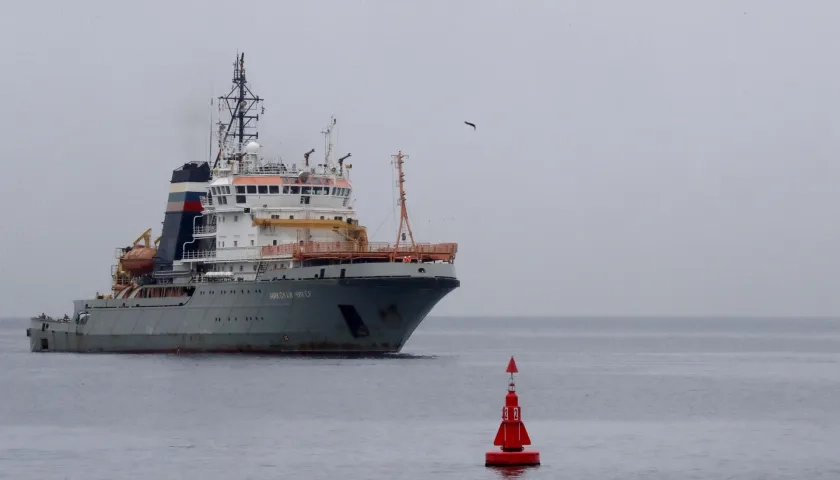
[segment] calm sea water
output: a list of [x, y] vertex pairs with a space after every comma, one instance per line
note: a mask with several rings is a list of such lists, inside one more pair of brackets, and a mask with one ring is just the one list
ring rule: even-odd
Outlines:
[[[511, 476], [538, 479], [840, 479], [840, 320], [430, 318], [420, 327], [398, 359], [314, 359], [241, 356], [178, 356], [30, 354], [23, 320], [0, 321], [0, 478], [17, 479], [490, 479]], [[544, 465], [518, 473], [484, 468], [482, 459], [498, 428], [507, 379], [504, 371], [509, 356], [514, 354], [521, 372], [516, 379], [525, 422]]]

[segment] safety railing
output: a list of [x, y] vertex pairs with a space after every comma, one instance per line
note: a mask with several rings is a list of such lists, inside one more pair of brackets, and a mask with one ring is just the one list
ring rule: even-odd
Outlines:
[[361, 244], [354, 242], [303, 242], [299, 244], [292, 244], [296, 249], [296, 253], [312, 254], [323, 253], [399, 253], [438, 254], [453, 254], [457, 253], [457, 243], [442, 243], [438, 244], [424, 243], [415, 244], [415, 245], [401, 243], [398, 247], [394, 244], [383, 242], [370, 242], [365, 244]]
[[390, 258], [394, 260], [406, 257], [415, 257], [419, 256], [418, 260], [428, 259], [435, 260], [452, 261], [457, 253], [457, 243], [445, 243], [433, 244], [429, 243], [396, 245], [391, 243], [377, 242], [362, 244], [354, 242], [302, 242], [256, 247], [229, 248], [217, 250], [188, 251], [183, 254], [183, 260], [202, 260], [207, 259], [230, 260], [254, 260], [287, 257], [293, 257], [298, 259], [324, 257], [359, 258]]
[[203, 226], [195, 226], [193, 234], [196, 235], [215, 234], [217, 231], [217, 225], [205, 225]]
[[197, 260], [216, 259], [216, 250], [196, 250], [194, 251], [187, 251], [183, 252], [181, 259], [184, 260]]

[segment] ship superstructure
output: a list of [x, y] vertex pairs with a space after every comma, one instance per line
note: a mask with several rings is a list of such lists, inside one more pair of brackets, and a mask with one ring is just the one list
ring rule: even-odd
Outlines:
[[218, 149], [211, 162], [187, 162], [173, 172], [161, 237], [152, 242], [149, 229], [129, 247], [117, 249], [118, 264], [112, 268], [112, 294], [77, 302], [73, 318], [65, 321], [34, 318], [28, 331], [33, 351], [97, 351], [120, 352], [150, 351], [397, 352], [438, 300], [460, 284], [453, 273], [457, 244], [416, 244], [405, 207], [404, 164], [407, 156], [400, 152], [392, 156], [399, 184], [400, 222], [395, 243], [371, 242], [354, 207], [349, 154], [335, 158], [333, 141], [334, 117], [322, 131], [325, 142], [323, 160], [313, 160], [314, 148], [303, 154], [299, 161], [267, 161], [262, 157], [257, 124], [264, 111], [263, 99], [252, 93], [245, 76], [244, 54], [237, 54], [231, 92], [216, 99], [229, 120], [218, 124]]

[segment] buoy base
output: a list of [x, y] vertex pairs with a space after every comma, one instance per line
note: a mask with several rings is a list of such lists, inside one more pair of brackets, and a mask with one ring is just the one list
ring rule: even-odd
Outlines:
[[534, 450], [512, 451], [493, 450], [486, 452], [485, 466], [535, 466], [540, 465], [540, 457], [539, 452]]

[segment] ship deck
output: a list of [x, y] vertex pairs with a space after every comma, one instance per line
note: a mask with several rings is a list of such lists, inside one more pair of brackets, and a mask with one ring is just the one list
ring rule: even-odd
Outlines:
[[[317, 260], [321, 259], [391, 261], [429, 262], [434, 261], [453, 262], [457, 251], [457, 243], [449, 243], [432, 244], [428, 243], [411, 245], [382, 243], [369, 243], [362, 245], [352, 242], [301, 242], [303, 243], [278, 246], [288, 249], [283, 253], [290, 254], [297, 260]], [[272, 254], [275, 246], [262, 247], [264, 253]]]
[[457, 243], [442, 243], [394, 244], [383, 242], [374, 242], [364, 243], [340, 242], [304, 242], [265, 246], [230, 248], [224, 249], [224, 257], [217, 254], [221, 251], [214, 250], [185, 252], [181, 260], [186, 262], [203, 261], [223, 258], [230, 261], [259, 261], [277, 259], [292, 259], [301, 261], [314, 260], [347, 260], [403, 262], [441, 262], [454, 263], [457, 252]]

